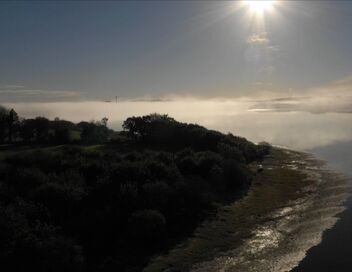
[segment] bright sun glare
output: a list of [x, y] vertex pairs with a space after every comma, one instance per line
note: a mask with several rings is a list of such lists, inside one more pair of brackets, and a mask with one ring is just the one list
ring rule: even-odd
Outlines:
[[265, 0], [263, 0], [259, 1], [250, 0], [248, 1], [244, 1], [245, 5], [247, 5], [253, 13], [260, 14], [267, 10], [268, 10], [273, 6], [275, 1]]

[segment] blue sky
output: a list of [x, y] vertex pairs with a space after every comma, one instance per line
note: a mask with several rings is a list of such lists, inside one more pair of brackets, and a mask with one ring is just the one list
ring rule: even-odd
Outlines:
[[116, 96], [123, 98], [179, 96], [222, 97], [254, 96], [259, 93], [272, 92], [284, 96], [291, 92], [303, 93], [307, 90], [331, 85], [334, 81], [345, 82], [347, 88], [351, 87], [352, 65], [352, 2], [304, 1], [275, 1], [274, 10], [264, 13], [262, 20], [250, 18], [247, 6], [237, 8], [242, 2], [181, 1], [176, 2], [158, 1], [68, 2], [27, 2], [0, 2], [0, 100], [5, 101], [44, 101], [109, 100]]

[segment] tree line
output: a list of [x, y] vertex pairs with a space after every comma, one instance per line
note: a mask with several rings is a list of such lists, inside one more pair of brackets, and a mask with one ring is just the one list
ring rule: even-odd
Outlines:
[[51, 144], [59, 144], [82, 143], [88, 144], [91, 143], [102, 143], [107, 141], [111, 132], [107, 126], [108, 119], [105, 117], [101, 120], [97, 122], [89, 122], [83, 121], [76, 124], [75, 123], [57, 118], [50, 120], [44, 117], [28, 118], [29, 119], [20, 118], [14, 109], [9, 110], [3, 107], [0, 107], [0, 144], [28, 143]]

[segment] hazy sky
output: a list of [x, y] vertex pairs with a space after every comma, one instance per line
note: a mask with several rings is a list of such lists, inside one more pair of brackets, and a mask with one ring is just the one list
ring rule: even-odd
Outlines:
[[307, 90], [323, 88], [329, 92], [328, 86], [336, 86], [342, 81], [350, 91], [352, 71], [352, 2], [322, 1], [277, 1], [272, 9], [264, 13], [263, 18], [252, 16], [248, 6], [240, 7], [242, 2], [180, 1], [174, 2], [156, 1], [68, 2], [27, 2], [0, 2], [0, 102], [109, 100], [115, 97], [124, 98], [179, 96], [222, 97], [250, 96], [256, 93], [277, 92], [283, 96], [296, 92], [303, 93]]

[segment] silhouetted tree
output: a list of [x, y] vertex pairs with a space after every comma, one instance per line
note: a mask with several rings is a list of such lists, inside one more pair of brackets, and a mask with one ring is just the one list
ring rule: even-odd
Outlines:
[[24, 140], [22, 141], [28, 142], [34, 139], [34, 138], [36, 134], [35, 127], [35, 123], [34, 119], [24, 119], [20, 124], [20, 137]]
[[131, 117], [126, 119], [123, 124], [123, 128], [128, 131], [128, 135], [135, 140], [140, 139], [146, 142], [156, 142], [159, 144], [164, 141], [166, 135], [172, 133], [171, 126], [177, 122], [172, 118], [167, 115], [151, 114], [146, 116], [140, 117]]
[[108, 119], [109, 118], [105, 117], [103, 119], [102, 117], [101, 124], [106, 127], [107, 127]]
[[39, 142], [46, 142], [48, 138], [48, 135], [50, 124], [49, 120], [43, 117], [36, 117], [34, 120], [34, 124], [36, 141]]
[[75, 131], [76, 127], [74, 123], [68, 121], [57, 119], [56, 119], [50, 123], [53, 130], [54, 135], [53, 136], [54, 143], [61, 144], [69, 143], [73, 141], [71, 137], [71, 133]]
[[3, 107], [0, 106], [0, 143], [4, 143], [6, 134], [7, 118], [7, 110]]
[[8, 134], [8, 139], [9, 143], [13, 143], [12, 142], [14, 131], [14, 129], [19, 119], [17, 114], [14, 109], [11, 109], [8, 114], [7, 118]]
[[81, 122], [77, 124], [77, 126], [81, 131], [81, 139], [83, 143], [99, 143], [106, 142], [108, 138], [108, 134], [109, 132], [106, 126], [94, 123], [95, 122]]

